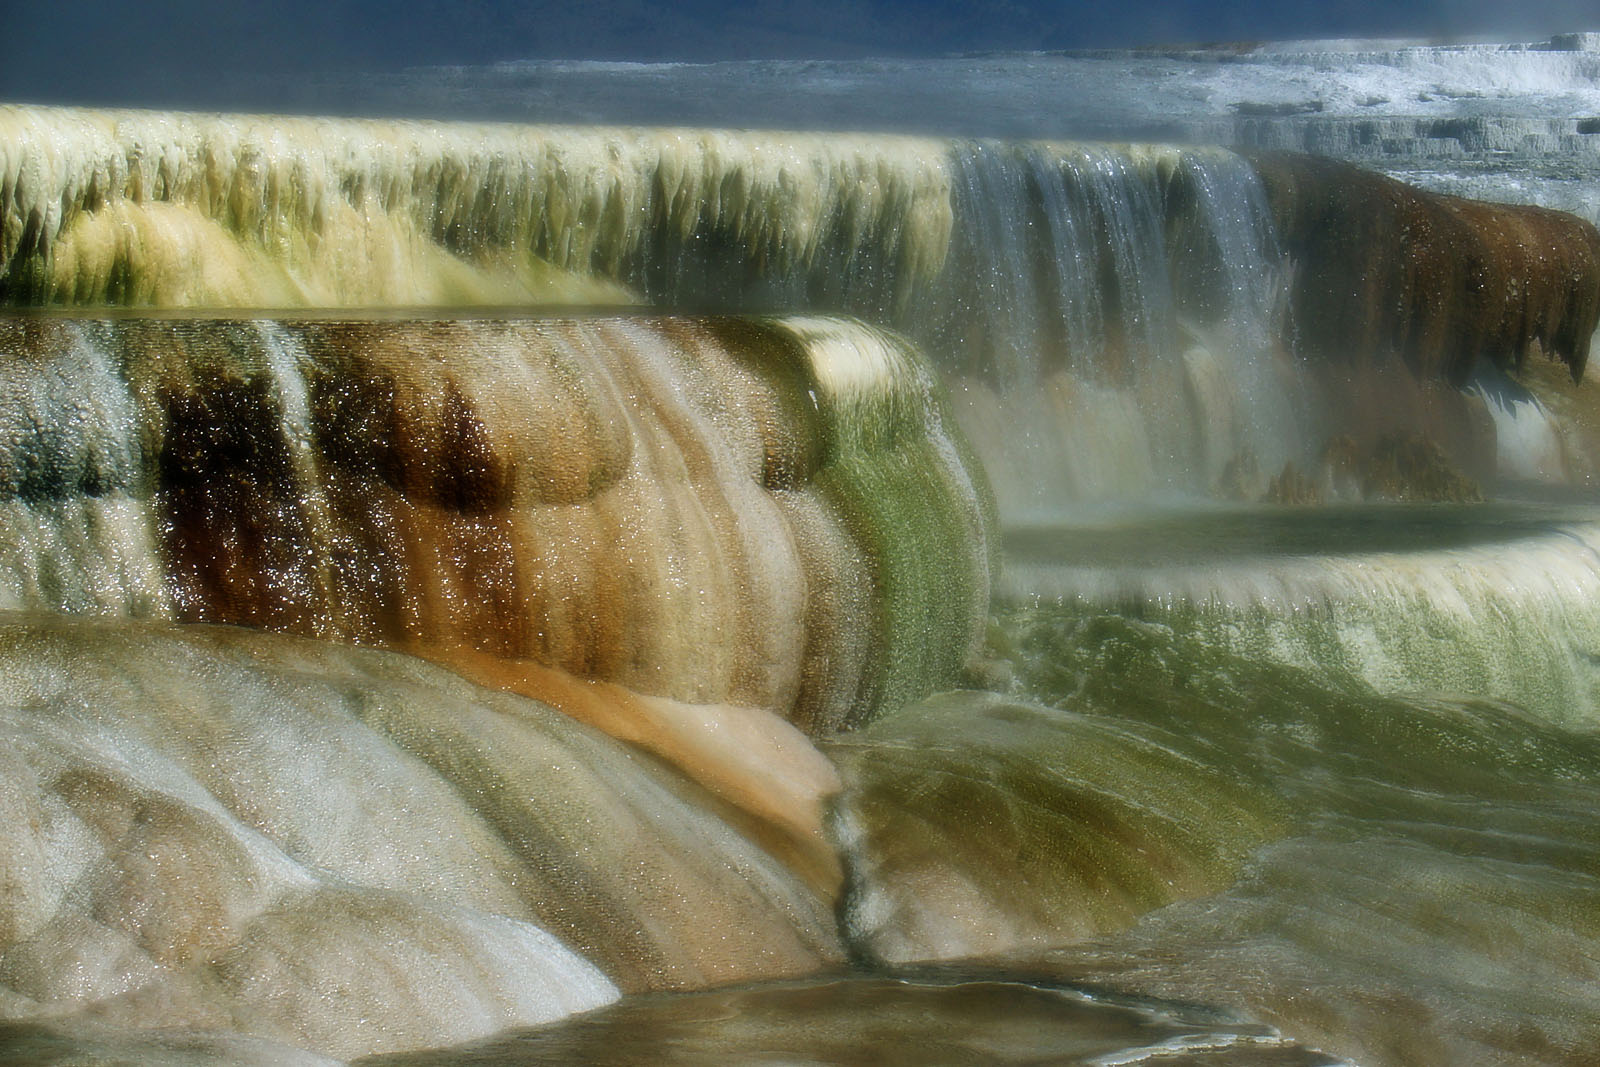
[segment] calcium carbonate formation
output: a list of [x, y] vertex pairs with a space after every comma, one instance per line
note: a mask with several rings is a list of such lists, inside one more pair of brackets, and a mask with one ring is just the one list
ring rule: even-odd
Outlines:
[[[1581, 379], [1600, 308], [1600, 232], [1552, 212], [1456, 202], [1322, 160], [1171, 146], [650, 128], [545, 127], [0, 107], [0, 378], [0, 1020], [0, 1057], [113, 1049], [267, 1062], [419, 1052], [610, 1008], [509, 1043], [582, 1063], [660, 1030], [659, 1047], [709, 1063], [760, 1052], [813, 1061], [880, 1005], [840, 1057], [885, 1041], [1038, 1060], [1083, 1053], [1081, 1017], [1110, 1063], [1193, 1053], [1307, 1067], [1337, 1054], [1376, 1064], [1491, 1062], [1506, 1053], [1580, 1064], [1600, 1031], [1593, 810], [1600, 752], [1587, 730], [1600, 710], [1600, 536], [1592, 510], [1494, 511], [1476, 503], [1499, 476], [1570, 486], [1594, 475]], [[850, 961], [872, 970], [957, 961], [1004, 979], [821, 980]], [[1454, 135], [1499, 144], [1489, 123]], [[634, 994], [736, 987], [680, 999]]]
[[0, 275], [10, 303], [235, 308], [624, 302], [653, 240], [665, 237], [730, 243], [749, 261], [777, 271], [808, 263], [830, 242], [849, 255], [871, 246], [914, 280], [939, 269], [950, 228], [948, 178], [940, 152], [915, 139], [743, 134], [689, 130], [567, 129], [5, 107], [0, 113]]
[[15, 321], [5, 326], [6, 388], [5, 607], [220, 622], [397, 647], [471, 648], [678, 700], [750, 704], [822, 730], [949, 683], [981, 642], [992, 564], [986, 486], [964, 453], [935, 381], [904, 343], [861, 324], [801, 320], [767, 323], [667, 320], [383, 322]]

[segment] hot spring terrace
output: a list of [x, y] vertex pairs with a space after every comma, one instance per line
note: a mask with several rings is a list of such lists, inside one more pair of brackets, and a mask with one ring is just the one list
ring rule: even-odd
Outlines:
[[[1600, 313], [1600, 232], [1570, 215], [1439, 197], [1326, 159], [1199, 148], [654, 129], [568, 129], [0, 107], [0, 531], [0, 833], [0, 1047], [129, 1048], [151, 1060], [202, 1044], [215, 1058], [352, 1057], [446, 1046], [621, 1003], [532, 1040], [581, 1058], [635, 1024], [717, 1041], [730, 1002], [805, 1051], [815, 1016], [869, 1044], [874, 1024], [930, 1011], [950, 1049], [982, 1048], [1016, 1011], [1053, 1035], [1081, 1012], [1104, 1054], [1192, 1038], [1229, 1063], [1468, 1062], [1502, 1051], [1516, 1027], [1548, 1062], [1578, 1062], [1600, 1016], [1590, 971], [1595, 838], [1582, 821], [1600, 763], [1588, 730], [1600, 708], [1600, 520], [1582, 496], [1597, 474], [1586, 360]], [[1440, 980], [1417, 953], [1382, 955], [1413, 938], [1444, 947], [1483, 988]], [[1414, 880], [1371, 885], [1348, 841], [1379, 841]], [[1380, 953], [1404, 1010], [1374, 1019], [1364, 977]], [[985, 973], [921, 971], [913, 988], [885, 978], [949, 960]], [[783, 981], [695, 1000], [641, 995]], [[1434, 929], [1447, 898], [1470, 937]], [[1233, 964], [1208, 964], [1214, 937], [1239, 946]], [[1559, 976], [1554, 993], [1520, 980], [1535, 965]], [[1480, 800], [1516, 831], [1485, 829]]]

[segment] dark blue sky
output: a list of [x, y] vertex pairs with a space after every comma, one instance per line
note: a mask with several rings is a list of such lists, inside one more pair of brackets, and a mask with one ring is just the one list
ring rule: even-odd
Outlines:
[[1536, 39], [1567, 30], [1600, 29], [1600, 7], [1595, 0], [1418, 0], [1242, 0], [1236, 3], [1135, 0], [1082, 3], [1041, 0], [868, 0], [751, 0], [737, 5], [726, 0], [568, 0], [560, 4], [495, 0], [289, 0], [275, 4], [230, 4], [223, 0], [106, 3], [83, 0], [4, 0], [9, 9], [0, 38], [0, 100], [233, 107], [270, 101], [275, 90], [311, 74], [546, 57], [624, 59], [802, 58], [932, 54], [988, 49], [1054, 49], [1317, 36], [1394, 35]]

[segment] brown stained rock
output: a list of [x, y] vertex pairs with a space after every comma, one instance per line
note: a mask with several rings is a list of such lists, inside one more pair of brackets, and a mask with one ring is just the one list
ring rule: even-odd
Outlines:
[[1481, 503], [1485, 497], [1478, 483], [1461, 472], [1442, 448], [1426, 433], [1387, 433], [1365, 448], [1348, 435], [1338, 435], [1327, 442], [1314, 469], [1304, 472], [1291, 460], [1270, 482], [1260, 503], [1291, 505], [1318, 505], [1334, 500], [1398, 501], [1420, 503]]
[[170, 391], [165, 404], [167, 425], [158, 459], [159, 497], [167, 523], [170, 566], [177, 602], [189, 605], [205, 599], [216, 622], [250, 623], [281, 630], [304, 630], [315, 595], [315, 578], [304, 555], [292, 549], [307, 533], [289, 451], [277, 428], [279, 413], [266, 380], [247, 381], [209, 375], [192, 389]]
[[[988, 572], [980, 494], [917, 358], [866, 326], [842, 321], [805, 340], [781, 323], [618, 318], [362, 322], [123, 319], [0, 324], [10, 358], [0, 379], [7, 425], [0, 427], [0, 527], [39, 532], [0, 541], [0, 579], [10, 580], [13, 605], [215, 622], [385, 647], [469, 649], [687, 705], [767, 709], [816, 734], [873, 709], [880, 693], [934, 685], [960, 668], [986, 609]], [[952, 575], [970, 595], [950, 597]]]
[[1387, 435], [1377, 442], [1369, 459], [1363, 491], [1368, 498], [1423, 502], [1480, 502], [1485, 498], [1479, 486], [1456, 469], [1436, 443], [1422, 435]]
[[472, 513], [528, 503], [569, 504], [584, 502], [614, 483], [630, 463], [632, 442], [625, 420], [601, 418], [594, 398], [608, 393], [603, 369], [587, 366], [577, 352], [561, 352], [563, 337], [541, 347], [513, 324], [444, 321], [410, 324], [398, 330], [391, 324], [367, 322], [328, 323], [297, 332], [317, 368], [308, 382], [321, 445], [331, 462], [358, 476], [376, 476], [411, 499]]
[[1332, 480], [1332, 496], [1348, 500], [1364, 498], [1366, 458], [1386, 436], [1424, 436], [1433, 442], [1457, 471], [1482, 485], [1492, 485], [1498, 473], [1498, 432], [1493, 418], [1482, 398], [1441, 379], [1420, 375], [1397, 360], [1371, 359], [1345, 366], [1327, 364], [1309, 367], [1314, 388], [1323, 396], [1325, 410], [1337, 413], [1325, 454], [1319, 458]]
[[1281, 242], [1296, 265], [1291, 302], [1297, 346], [1303, 356], [1343, 366], [1399, 358], [1416, 374], [1464, 384], [1479, 357], [1501, 368], [1518, 367], [1535, 343], [1580, 378], [1600, 312], [1600, 231], [1574, 216], [1541, 208], [1488, 204], [1423, 192], [1392, 179], [1334, 160], [1290, 154], [1260, 154], [1251, 158], [1265, 186]]

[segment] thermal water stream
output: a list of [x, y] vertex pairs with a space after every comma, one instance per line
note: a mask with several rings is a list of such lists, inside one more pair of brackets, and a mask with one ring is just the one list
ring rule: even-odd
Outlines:
[[0, 888], [0, 1050], [17, 1062], [978, 1062], [1312, 1064], [1590, 1063], [1600, 1028], [1600, 741], [1600, 542], [1586, 358], [1600, 308], [1600, 233], [1562, 215], [1438, 199], [1324, 162], [1165, 144], [220, 116], [11, 107], [0, 113], [0, 535]]

